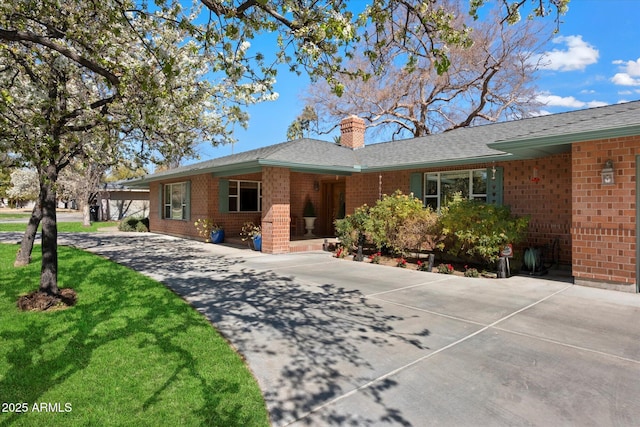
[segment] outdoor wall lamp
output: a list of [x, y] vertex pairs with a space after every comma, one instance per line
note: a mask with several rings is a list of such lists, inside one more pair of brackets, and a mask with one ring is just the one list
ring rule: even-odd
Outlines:
[[315, 192], [319, 191], [319, 183], [318, 181], [314, 181], [313, 184], [313, 188]]
[[614, 180], [614, 172], [613, 163], [611, 159], [610, 159], [605, 162], [605, 165], [601, 173], [602, 181], [602, 185], [612, 185], [615, 183]]

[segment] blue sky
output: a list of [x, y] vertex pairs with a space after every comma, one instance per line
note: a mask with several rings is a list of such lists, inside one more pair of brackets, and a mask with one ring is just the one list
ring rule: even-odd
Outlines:
[[[568, 13], [562, 17], [563, 22], [558, 33], [546, 48], [546, 67], [540, 71], [536, 85], [539, 91], [539, 100], [546, 104], [541, 110], [541, 115], [594, 107], [640, 99], [640, 0], [571, 0]], [[300, 113], [304, 105], [299, 98], [309, 83], [308, 77], [281, 73], [275, 86], [280, 97], [275, 101], [252, 106], [249, 111], [251, 118], [248, 130], [239, 129], [236, 133], [238, 141], [234, 146], [226, 145], [217, 147], [199, 146], [200, 161], [286, 141], [287, 127]]]

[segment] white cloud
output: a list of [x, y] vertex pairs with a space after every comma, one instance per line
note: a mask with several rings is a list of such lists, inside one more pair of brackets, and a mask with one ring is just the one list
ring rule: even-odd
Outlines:
[[535, 111], [529, 112], [529, 117], [536, 117], [549, 115], [553, 114], [553, 113], [547, 110], [537, 110], [539, 111]]
[[620, 73], [616, 73], [611, 79], [614, 84], [624, 86], [640, 86], [640, 58], [636, 61], [625, 61], [619, 60], [613, 61], [613, 64], [620, 66]]
[[562, 50], [556, 49], [546, 52], [535, 59], [540, 59], [541, 68], [558, 71], [570, 71], [583, 70], [589, 65], [597, 63], [599, 56], [599, 51], [590, 44], [584, 41], [581, 35], [569, 36], [556, 37], [551, 41], [555, 44], [564, 44], [567, 48]]
[[634, 78], [626, 73], [618, 73], [613, 76], [611, 80], [614, 84], [624, 86], [640, 86], [640, 78]]
[[593, 100], [587, 102], [578, 100], [572, 96], [562, 97], [555, 95], [541, 94], [536, 97], [536, 100], [548, 107], [580, 108], [591, 108], [609, 105], [608, 103], [600, 101]]

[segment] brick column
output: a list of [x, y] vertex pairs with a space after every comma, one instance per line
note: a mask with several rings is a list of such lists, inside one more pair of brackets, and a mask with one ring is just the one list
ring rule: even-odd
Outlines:
[[290, 173], [289, 169], [273, 167], [264, 167], [262, 170], [262, 252], [273, 254], [285, 253], [289, 253], [290, 233]]

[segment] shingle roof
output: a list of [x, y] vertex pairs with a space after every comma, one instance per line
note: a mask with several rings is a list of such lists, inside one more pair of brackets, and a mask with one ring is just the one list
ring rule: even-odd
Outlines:
[[355, 150], [325, 141], [313, 139], [299, 139], [210, 160], [150, 175], [126, 184], [133, 185], [146, 185], [149, 181], [212, 172], [240, 170], [246, 167], [270, 165], [286, 167], [296, 170], [333, 173], [401, 169], [449, 164], [466, 164], [510, 158], [526, 158], [537, 157], [569, 150], [571, 142], [630, 135], [640, 135], [640, 101], [626, 103], [505, 122], [458, 129], [443, 133], [417, 138], [374, 144]]
[[[570, 143], [580, 141], [592, 134], [591, 139], [598, 138], [602, 132], [611, 133], [629, 128], [630, 134], [640, 134], [640, 101], [627, 103], [498, 123], [458, 129], [443, 133], [423, 137], [369, 145], [357, 152], [362, 169], [382, 169], [406, 167], [431, 164], [475, 162], [513, 156], [530, 157], [540, 156], [568, 150]], [[535, 141], [544, 141], [543, 147]]]

